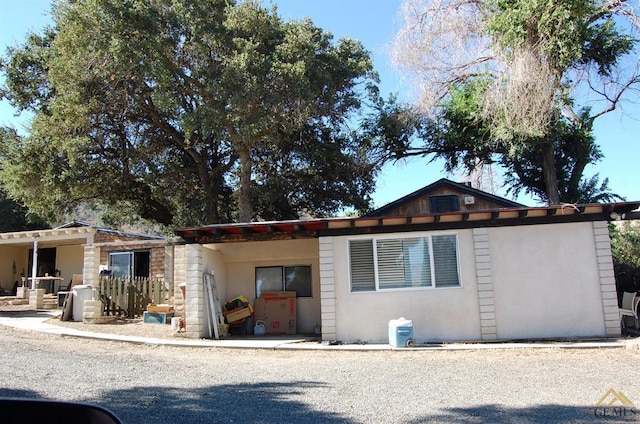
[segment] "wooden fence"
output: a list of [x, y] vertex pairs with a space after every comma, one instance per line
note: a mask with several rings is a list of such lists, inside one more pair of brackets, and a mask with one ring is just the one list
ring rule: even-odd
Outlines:
[[161, 279], [151, 279], [142, 277], [128, 278], [123, 278], [101, 277], [99, 285], [99, 295], [105, 308], [105, 315], [111, 315], [124, 316], [130, 318], [142, 316], [149, 303], [167, 303], [173, 294], [171, 288]]

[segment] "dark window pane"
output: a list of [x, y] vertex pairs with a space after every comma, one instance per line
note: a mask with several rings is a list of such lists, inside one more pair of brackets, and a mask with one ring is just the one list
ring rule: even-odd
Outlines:
[[285, 280], [285, 291], [295, 291], [298, 297], [312, 297], [312, 289], [311, 266], [288, 266], [284, 268]]

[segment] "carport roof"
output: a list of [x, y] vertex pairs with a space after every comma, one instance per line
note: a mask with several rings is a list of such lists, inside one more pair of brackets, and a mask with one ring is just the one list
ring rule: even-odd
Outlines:
[[61, 228], [34, 230], [16, 232], [0, 233], [0, 244], [28, 244], [32, 243], [34, 239], [38, 239], [39, 243], [46, 242], [82, 242], [93, 236], [96, 232], [96, 227], [74, 227], [70, 228]]
[[93, 236], [98, 232], [122, 235], [134, 236], [141, 239], [162, 239], [159, 237], [149, 236], [136, 234], [136, 235], [100, 227], [94, 226], [90, 224], [78, 221], [74, 221], [52, 229], [29, 230], [25, 231], [0, 233], [0, 245], [19, 244], [31, 244], [35, 238], [40, 243], [45, 243], [49, 242], [59, 244], [89, 243], [93, 241]]
[[580, 205], [566, 204], [544, 207], [527, 207], [478, 211], [472, 211], [400, 217], [350, 217], [261, 222], [217, 224], [199, 227], [178, 229], [175, 233], [187, 243], [198, 243], [203, 244], [233, 242], [280, 240], [331, 236], [455, 229], [506, 226], [598, 221], [608, 221], [620, 219], [640, 219], [640, 201], [603, 204], [590, 204]]

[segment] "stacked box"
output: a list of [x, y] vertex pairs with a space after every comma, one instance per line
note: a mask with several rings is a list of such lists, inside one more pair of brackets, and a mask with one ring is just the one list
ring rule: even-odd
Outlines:
[[173, 312], [173, 306], [168, 304], [154, 304], [152, 303], [148, 305], [146, 311], [155, 313], [158, 312], [162, 313]]
[[256, 299], [254, 317], [257, 322], [259, 320], [264, 322], [267, 335], [292, 335], [296, 334], [296, 292], [263, 292], [260, 298]]

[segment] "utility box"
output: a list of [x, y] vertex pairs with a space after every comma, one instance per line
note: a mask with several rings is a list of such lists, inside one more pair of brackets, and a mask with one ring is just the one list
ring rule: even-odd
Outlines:
[[389, 320], [389, 344], [394, 348], [414, 347], [413, 334], [413, 322], [404, 318], [399, 318], [398, 320]]
[[73, 299], [72, 304], [72, 320], [78, 322], [82, 322], [84, 317], [84, 300], [93, 300], [93, 287], [89, 285], [77, 285], [73, 287], [72, 292]]

